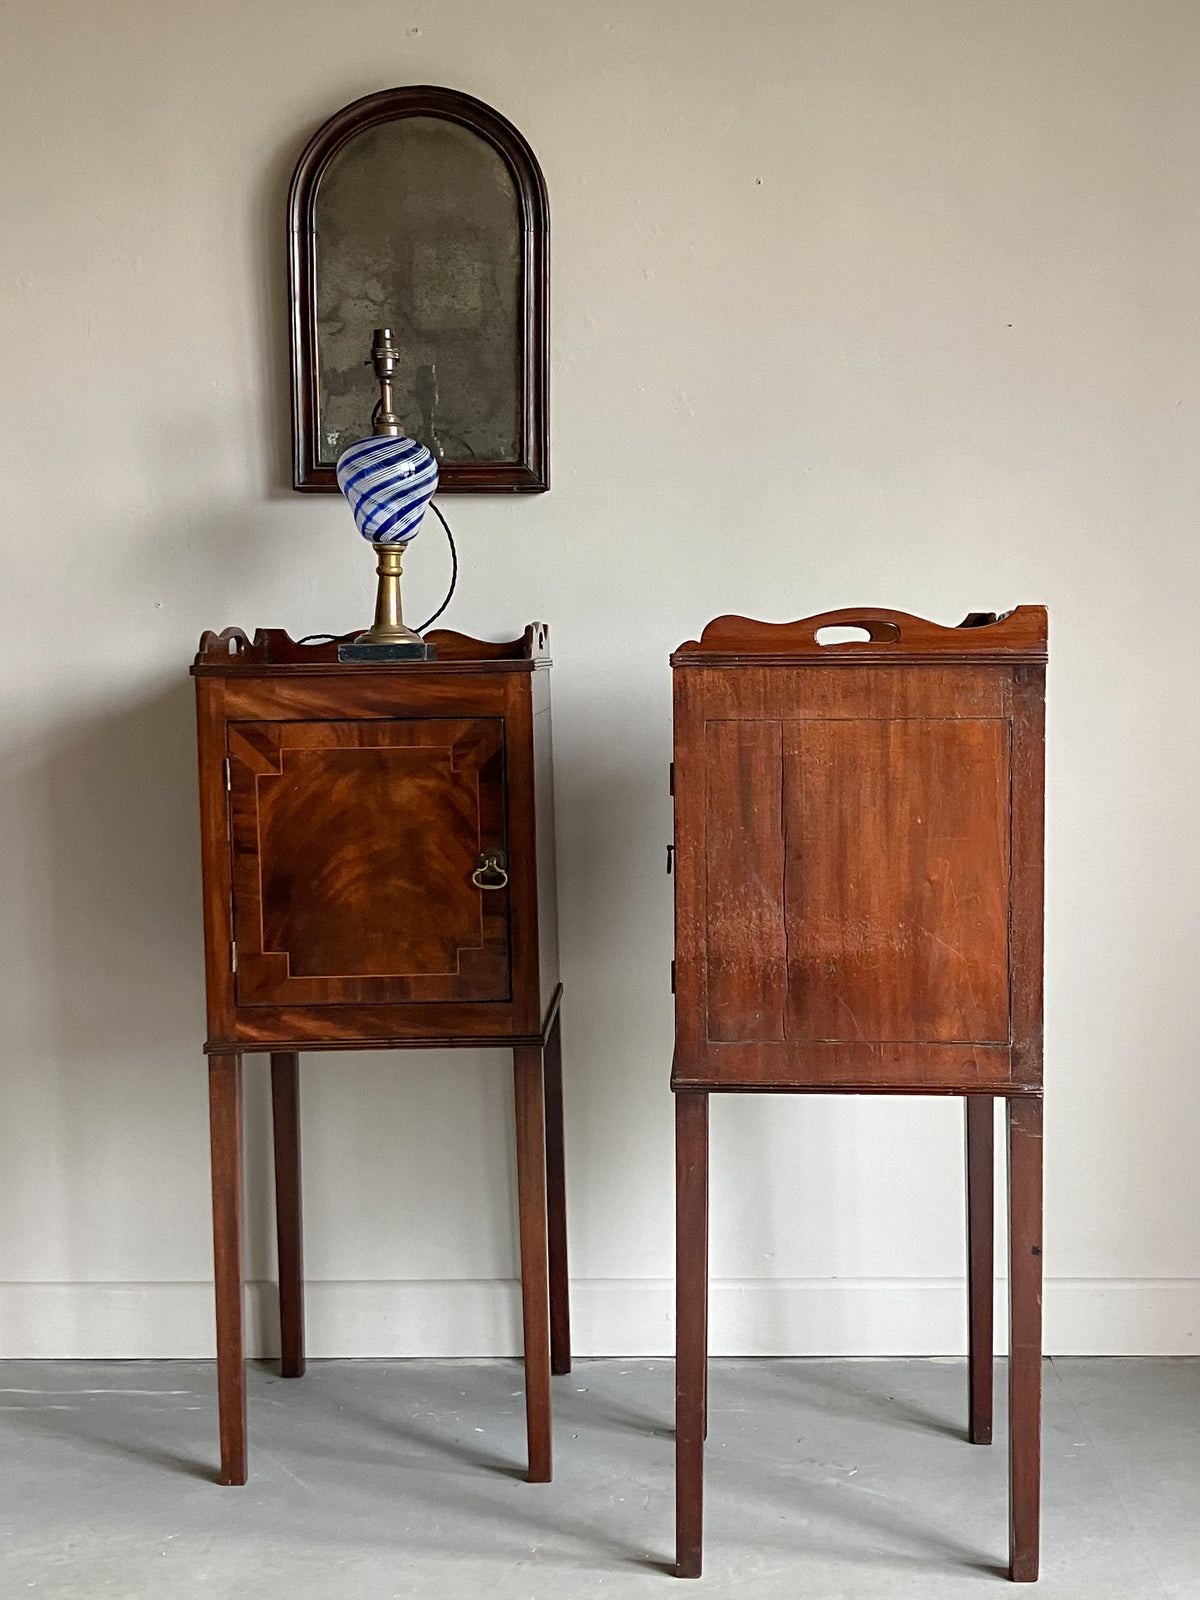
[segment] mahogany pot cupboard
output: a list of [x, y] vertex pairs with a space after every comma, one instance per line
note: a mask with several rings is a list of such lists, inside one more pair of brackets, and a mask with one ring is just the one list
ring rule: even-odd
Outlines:
[[551, 1376], [570, 1367], [547, 629], [534, 623], [519, 640], [495, 645], [435, 630], [436, 662], [339, 665], [336, 643], [298, 644], [279, 631], [205, 633], [194, 666], [198, 714], [222, 1483], [246, 1482], [247, 1456], [242, 1294], [242, 1056], [249, 1051], [271, 1054], [283, 1373], [296, 1378], [304, 1372], [298, 1082], [299, 1052], [497, 1046], [513, 1051], [529, 1480], [551, 1479]]
[[[674, 654], [675, 1090], [677, 1163], [677, 1573], [695, 1578], [701, 1571], [704, 1438], [707, 1430], [708, 1104], [713, 1092], [816, 1092], [948, 1094], [965, 1097], [968, 1225], [969, 1438], [989, 1444], [992, 1424], [992, 1107], [1001, 1098], [1007, 1110], [1010, 1312], [1009, 1405], [1010, 1575], [1031, 1582], [1038, 1574], [1041, 1365], [1043, 732], [1047, 618], [1041, 607], [1022, 607], [1003, 617], [975, 613], [954, 629], [877, 608], [842, 611], [779, 626], [722, 616]], [[867, 637], [826, 645], [819, 631], [854, 626]]]

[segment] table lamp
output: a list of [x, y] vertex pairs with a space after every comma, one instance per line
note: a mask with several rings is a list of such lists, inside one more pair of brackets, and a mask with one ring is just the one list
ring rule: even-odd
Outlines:
[[338, 484], [350, 505], [360, 534], [373, 545], [377, 558], [378, 585], [373, 626], [337, 649], [340, 662], [385, 662], [431, 660], [437, 651], [403, 622], [400, 586], [403, 552], [418, 532], [426, 508], [438, 485], [438, 463], [429, 448], [403, 435], [399, 419], [393, 409], [393, 385], [398, 356], [389, 328], [374, 329], [371, 362], [381, 386], [381, 397], [373, 415], [373, 433], [349, 446], [338, 459], [336, 473]]

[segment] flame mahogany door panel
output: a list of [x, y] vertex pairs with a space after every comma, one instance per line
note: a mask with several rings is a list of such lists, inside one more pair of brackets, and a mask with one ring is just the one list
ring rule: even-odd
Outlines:
[[503, 718], [230, 722], [227, 731], [230, 772], [234, 931], [239, 955], [235, 984], [238, 1005], [506, 1001], [510, 993], [507, 889], [482, 890], [471, 881], [485, 847], [507, 850], [504, 802], [504, 727]]

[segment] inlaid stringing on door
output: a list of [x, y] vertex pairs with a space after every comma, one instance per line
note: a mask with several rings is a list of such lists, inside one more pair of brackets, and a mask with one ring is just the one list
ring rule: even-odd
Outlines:
[[228, 732], [232, 785], [235, 923], [239, 942], [239, 1003], [506, 999], [509, 993], [507, 895], [481, 892], [470, 880], [483, 846], [505, 846], [502, 719], [429, 719], [231, 723]]

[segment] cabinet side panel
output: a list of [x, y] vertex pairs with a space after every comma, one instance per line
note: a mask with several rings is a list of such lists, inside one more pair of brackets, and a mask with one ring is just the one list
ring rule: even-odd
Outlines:
[[[703, 671], [677, 667], [673, 671], [673, 762], [672, 771], [674, 862], [674, 974], [676, 1057], [691, 1060], [703, 1056], [705, 1035], [705, 936], [706, 912], [704, 874], [705, 813]], [[668, 985], [670, 968], [664, 958], [662, 973], [663, 989]]]
[[233, 1029], [232, 906], [228, 800], [225, 775], [225, 691], [222, 679], [196, 678], [204, 934], [208, 1033], [210, 1038], [229, 1037]]
[[784, 858], [781, 795], [781, 727], [777, 721], [707, 721], [705, 728], [705, 873], [708, 909], [706, 964], [708, 1039], [721, 1041], [782, 1040], [785, 1036], [787, 965], [783, 895]]
[[535, 811], [538, 908], [538, 948], [541, 1015], [544, 1019], [560, 980], [559, 962], [553, 755], [550, 671], [540, 670], [532, 675]]
[[1014, 1047], [1014, 1078], [1025, 1084], [1040, 1085], [1043, 1078], [1044, 768], [1045, 666], [1018, 667], [1014, 673], [1013, 701], [1012, 840], [1013, 873], [1011, 925], [1012, 999], [1012, 1028]]
[[540, 993], [540, 952], [538, 861], [533, 705], [530, 674], [509, 676], [506, 681], [505, 725], [506, 735], [506, 789], [508, 801], [508, 893], [511, 907], [512, 989], [515, 1028], [524, 1033], [540, 1032], [543, 1016]]
[[786, 909], [788, 961], [787, 1037], [798, 1042], [1008, 1042], [1009, 723], [999, 719], [846, 720], [784, 724], [784, 786], [787, 839]]

